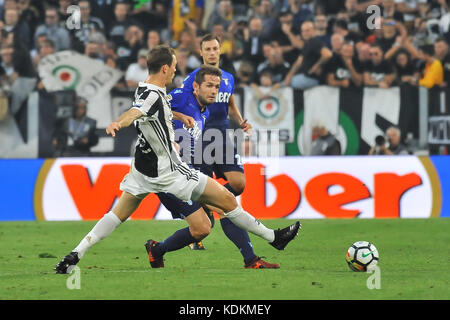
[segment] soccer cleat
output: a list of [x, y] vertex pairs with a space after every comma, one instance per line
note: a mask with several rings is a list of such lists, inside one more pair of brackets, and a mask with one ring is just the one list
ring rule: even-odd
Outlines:
[[244, 265], [244, 268], [247, 269], [277, 269], [281, 267], [277, 264], [273, 264], [265, 261], [260, 258], [262, 257], [255, 257], [252, 261]]
[[163, 256], [156, 256], [152, 253], [152, 249], [158, 244], [158, 242], [151, 239], [145, 243], [145, 247], [148, 254], [149, 260], [149, 262], [152, 268], [162, 268], [164, 267], [164, 263]]
[[54, 269], [56, 274], [70, 274], [73, 269], [80, 260], [77, 252], [71, 252], [71, 253], [67, 255], [56, 265]]
[[189, 247], [193, 250], [204, 250], [206, 249], [202, 242], [203, 241], [199, 241], [194, 243], [189, 244]]
[[274, 231], [275, 235], [275, 239], [273, 242], [269, 243], [274, 247], [279, 250], [284, 250], [284, 249], [291, 240], [295, 238], [295, 237], [298, 233], [298, 231], [301, 227], [301, 223], [298, 221], [292, 225], [287, 227], [280, 230], [280, 229]]

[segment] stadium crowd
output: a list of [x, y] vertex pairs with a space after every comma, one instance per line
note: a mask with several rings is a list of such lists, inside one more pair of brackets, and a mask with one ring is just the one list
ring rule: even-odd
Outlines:
[[[0, 0], [0, 93], [7, 97], [16, 78], [35, 78], [37, 90], [45, 90], [37, 71], [38, 62], [47, 55], [64, 50], [74, 50], [124, 72], [124, 77], [116, 84], [115, 89], [132, 91], [147, 75], [145, 57], [148, 51], [156, 45], [166, 43], [175, 48], [178, 64], [174, 86], [180, 86], [186, 75], [201, 64], [199, 40], [206, 32], [216, 35], [222, 40], [222, 57], [221, 68], [234, 74], [237, 87], [252, 86], [256, 91], [259, 86], [276, 88], [283, 86], [304, 89], [321, 84], [340, 87], [361, 86], [374, 86], [382, 88], [403, 84], [430, 88], [436, 86], [446, 87], [450, 80], [450, 56], [449, 52], [450, 30], [450, 1], [446, 0], [233, 0], [153, 0], [149, 1], [115, 0]], [[81, 23], [77, 28], [67, 28], [67, 24], [73, 13], [69, 8], [74, 4], [80, 9]], [[365, 11], [369, 5], [376, 5], [380, 10], [380, 16]]]

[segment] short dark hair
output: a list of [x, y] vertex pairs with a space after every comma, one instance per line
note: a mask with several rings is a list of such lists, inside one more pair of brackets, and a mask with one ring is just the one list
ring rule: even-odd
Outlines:
[[173, 49], [166, 45], [158, 45], [151, 50], [148, 55], [147, 60], [147, 66], [149, 74], [155, 74], [160, 71], [162, 66], [166, 65], [171, 66], [173, 61], [173, 56], [175, 54]]
[[345, 30], [348, 30], [348, 25], [346, 21], [341, 19], [340, 20], [336, 20], [335, 22], [335, 26]]
[[204, 35], [201, 40], [200, 43], [200, 48], [201, 48], [203, 43], [209, 41], [213, 40], [217, 40], [220, 46], [221, 42], [220, 39], [216, 36], [210, 33], [205, 35]]
[[423, 46], [419, 46], [419, 50], [426, 54], [426, 55], [433, 56], [434, 54], [434, 46], [432, 45], [421, 45]]
[[208, 75], [218, 76], [220, 78], [222, 77], [222, 73], [220, 69], [214, 66], [208, 65], [202, 65], [197, 73], [196, 73], [194, 81], [199, 85], [201, 85], [205, 80], [205, 76]]

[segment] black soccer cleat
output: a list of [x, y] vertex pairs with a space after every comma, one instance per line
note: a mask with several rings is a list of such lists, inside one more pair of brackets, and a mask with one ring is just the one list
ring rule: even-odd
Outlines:
[[71, 253], [67, 255], [58, 263], [54, 269], [56, 274], [70, 274], [73, 269], [80, 260], [77, 252], [71, 252]]
[[301, 227], [301, 223], [298, 221], [292, 225], [287, 227], [280, 230], [280, 229], [274, 231], [275, 235], [275, 239], [273, 242], [269, 243], [274, 247], [279, 250], [284, 250], [284, 249], [291, 240], [293, 240], [298, 233], [298, 231]]
[[146, 252], [147, 250], [150, 266], [153, 268], [163, 268], [164, 266], [164, 261], [163, 256], [156, 256], [153, 252], [153, 248], [160, 242], [150, 239], [145, 244]]

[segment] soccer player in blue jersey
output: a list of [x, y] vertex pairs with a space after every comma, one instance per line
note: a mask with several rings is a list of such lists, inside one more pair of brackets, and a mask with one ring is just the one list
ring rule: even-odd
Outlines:
[[[229, 123], [229, 119], [237, 123], [244, 132], [250, 132], [252, 127], [250, 123], [243, 119], [234, 101], [234, 78], [232, 74], [221, 69], [222, 73], [222, 79], [218, 94], [214, 103], [208, 106], [209, 112], [209, 117], [206, 121], [204, 128], [205, 132], [210, 129], [220, 130], [222, 138], [222, 147], [223, 160], [209, 165], [204, 162], [200, 166], [199, 170], [212, 177], [215, 172], [216, 178], [223, 178], [229, 182], [224, 186], [236, 196], [240, 195], [243, 191], [245, 186], [245, 178], [242, 163], [236, 147], [226, 134]], [[251, 261], [255, 261], [256, 257], [247, 231], [241, 229], [232, 223], [229, 219], [221, 216], [220, 223], [225, 234], [239, 249], [247, 266]], [[219, 38], [210, 34], [206, 34], [202, 39], [200, 43], [201, 53], [203, 59], [204, 65], [210, 65], [219, 68], [221, 46]], [[196, 73], [200, 69], [196, 69], [190, 74], [186, 78], [183, 83], [183, 91], [192, 92]], [[228, 158], [233, 159], [232, 163], [227, 163], [227, 150], [231, 150], [234, 152], [233, 156]], [[200, 243], [194, 244], [194, 248], [202, 248], [204, 244]], [[208, 148], [208, 143], [203, 142], [203, 149]], [[272, 264], [273, 268], [279, 265]], [[218, 142], [214, 140], [210, 142]], [[174, 103], [171, 103], [173, 108]]]
[[[169, 95], [172, 111], [180, 119], [182, 115], [192, 117], [193, 127], [188, 127], [179, 120], [174, 120], [175, 137], [175, 141], [179, 143], [181, 155], [185, 161], [189, 163], [191, 167], [199, 170], [203, 167], [202, 133], [208, 120], [210, 115], [208, 99], [213, 102], [217, 97], [213, 96], [202, 97], [204, 95], [196, 93], [199, 89], [198, 83], [194, 82], [194, 90], [175, 89]], [[254, 253], [253, 248], [247, 232], [241, 229], [235, 225], [221, 214], [222, 219], [220, 220], [224, 231], [227, 236], [239, 249], [244, 259], [244, 267], [250, 269], [260, 269], [264, 268], [277, 269], [280, 265], [267, 262], [262, 259]], [[212, 224], [214, 223], [214, 218], [208, 207], [204, 206], [197, 202], [189, 201], [190, 202], [181, 201], [173, 195], [168, 193], [157, 193], [158, 196], [164, 206], [171, 212], [173, 217], [183, 219], [192, 214], [197, 212], [207, 214], [210, 216]], [[196, 76], [198, 79], [198, 72]]]

